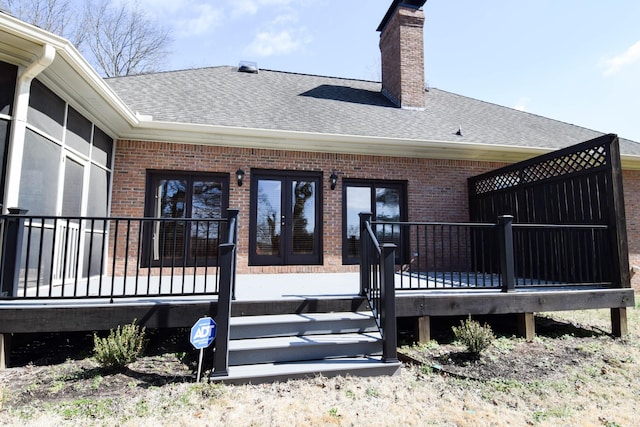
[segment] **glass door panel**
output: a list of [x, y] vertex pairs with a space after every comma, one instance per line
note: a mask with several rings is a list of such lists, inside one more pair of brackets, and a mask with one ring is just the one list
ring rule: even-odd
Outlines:
[[291, 246], [292, 254], [297, 255], [308, 255], [314, 253], [314, 243], [316, 239], [315, 226], [316, 222], [315, 213], [315, 182], [311, 181], [300, 181], [294, 180], [291, 182], [292, 204], [292, 210], [291, 214], [292, 222], [292, 231], [291, 235], [292, 239]]
[[[201, 219], [218, 219], [222, 217], [223, 195], [223, 184], [218, 180], [194, 180], [192, 185], [191, 196], [191, 218]], [[216, 258], [220, 235], [219, 224], [206, 221], [201, 222], [195, 221], [191, 223], [191, 229], [189, 249], [189, 256], [193, 259], [205, 260], [208, 265], [208, 261]]]
[[[375, 201], [375, 215], [374, 219], [378, 221], [383, 221], [396, 222], [400, 221], [400, 193], [397, 188], [377, 187], [375, 191], [376, 196]], [[380, 243], [391, 243], [400, 244], [400, 231], [399, 227], [385, 225], [376, 229], [376, 234]]]
[[349, 186], [346, 190], [346, 256], [349, 258], [355, 258], [359, 257], [360, 251], [360, 221], [359, 214], [362, 212], [371, 212], [371, 188], [367, 187], [355, 187]]
[[281, 224], [283, 219], [282, 212], [282, 182], [279, 180], [258, 180], [257, 213], [255, 220], [257, 225], [256, 232], [256, 253], [259, 255], [281, 257], [282, 252], [281, 245]]
[[[175, 219], [185, 218], [186, 214], [186, 199], [187, 181], [180, 179], [162, 179], [157, 181], [155, 190], [156, 192], [156, 217], [160, 218]], [[157, 261], [162, 258], [166, 258], [170, 260], [183, 257], [180, 255], [184, 253], [184, 222], [176, 221], [155, 221], [153, 237], [153, 260]]]

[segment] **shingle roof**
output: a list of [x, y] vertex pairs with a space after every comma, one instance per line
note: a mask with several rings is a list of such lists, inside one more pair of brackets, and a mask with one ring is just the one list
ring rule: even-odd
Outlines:
[[[263, 70], [256, 74], [238, 72], [236, 67], [223, 66], [157, 73], [107, 79], [108, 83], [132, 110], [161, 121], [266, 129], [435, 141], [452, 141], [527, 147], [560, 148], [602, 135], [596, 131], [490, 103], [432, 88], [425, 93], [425, 109], [420, 111], [397, 108], [381, 94], [381, 84], [376, 82]], [[622, 154], [640, 155], [640, 143], [621, 139]], [[458, 127], [462, 128], [462, 136], [455, 135]]]

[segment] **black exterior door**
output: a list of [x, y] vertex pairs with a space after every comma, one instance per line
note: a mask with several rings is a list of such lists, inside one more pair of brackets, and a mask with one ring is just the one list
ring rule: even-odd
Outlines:
[[249, 265], [314, 265], [322, 263], [321, 174], [277, 171], [251, 171], [250, 240]]

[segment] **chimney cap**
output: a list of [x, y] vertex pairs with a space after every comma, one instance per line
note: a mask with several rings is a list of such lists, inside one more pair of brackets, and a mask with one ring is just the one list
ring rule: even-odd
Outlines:
[[421, 8], [425, 4], [427, 0], [394, 0], [385, 15], [378, 27], [376, 31], [382, 31], [388, 22], [391, 18], [396, 9], [400, 5], [417, 9]]

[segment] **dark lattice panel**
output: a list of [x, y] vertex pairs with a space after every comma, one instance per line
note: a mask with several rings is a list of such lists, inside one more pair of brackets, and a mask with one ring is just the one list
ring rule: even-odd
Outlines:
[[579, 151], [571, 152], [561, 155], [554, 153], [553, 157], [543, 156], [536, 158], [534, 164], [529, 161], [520, 163], [471, 179], [472, 185], [470, 189], [474, 195], [478, 195], [498, 190], [506, 189], [559, 177], [564, 177], [591, 169], [607, 166], [609, 154], [608, 144], [582, 147], [584, 143], [574, 148], [580, 147]]
[[607, 165], [607, 147], [604, 145], [590, 148], [577, 152], [529, 166], [522, 169], [522, 182], [527, 183], [546, 180], [546, 179], [578, 173], [588, 169], [597, 168]]

